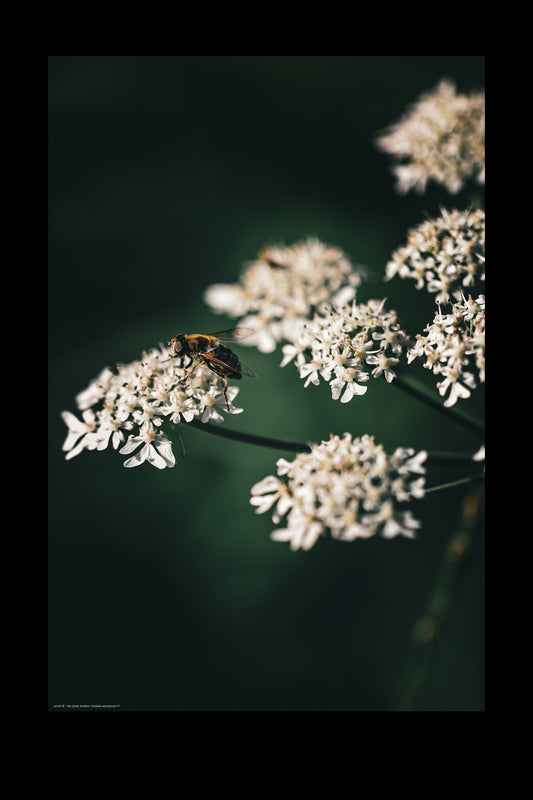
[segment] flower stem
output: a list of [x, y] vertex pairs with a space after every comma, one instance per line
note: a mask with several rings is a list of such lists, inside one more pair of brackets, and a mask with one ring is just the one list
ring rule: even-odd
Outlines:
[[237, 431], [219, 427], [209, 423], [203, 423], [196, 420], [193, 420], [187, 424], [198, 429], [223, 437], [256, 445], [294, 452], [310, 451], [310, 444], [294, 442]]
[[439, 491], [458, 486], [476, 482], [484, 479], [484, 473], [478, 473], [478, 474], [466, 477], [447, 483], [425, 489], [425, 494]]
[[[240, 431], [236, 431], [208, 423], [203, 423], [193, 419], [188, 425], [215, 435], [255, 445], [293, 452], [301, 452], [310, 451], [311, 447], [309, 443], [292, 442], [276, 438], [261, 436]], [[472, 464], [472, 454], [464, 452], [429, 451], [428, 458], [432, 466], [449, 465]], [[436, 488], [428, 491], [434, 491], [440, 487]]]
[[472, 547], [475, 528], [482, 512], [483, 504], [483, 486], [471, 488], [463, 500], [460, 518], [455, 531], [447, 545], [438, 577], [425, 612], [414, 627], [412, 635], [412, 651], [410, 661], [399, 691], [394, 711], [411, 711], [417, 693], [421, 688], [428, 675], [438, 638], [449, 613], [452, 601], [452, 594], [467, 554]]
[[450, 419], [453, 419], [464, 426], [477, 433], [484, 433], [484, 426], [481, 422], [462, 410], [457, 408], [449, 408], [444, 406], [441, 400], [429, 394], [425, 387], [415, 384], [412, 378], [400, 377], [397, 375], [392, 384], [398, 387], [408, 394], [415, 397], [446, 416]]

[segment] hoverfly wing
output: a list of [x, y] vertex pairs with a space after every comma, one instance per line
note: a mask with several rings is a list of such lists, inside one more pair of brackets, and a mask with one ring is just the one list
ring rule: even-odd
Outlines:
[[241, 361], [239, 361], [240, 369], [240, 370], [243, 376], [244, 375], [251, 377], [257, 377], [257, 375], [254, 371]]
[[236, 328], [220, 331], [209, 334], [211, 336], [213, 336], [223, 342], [230, 342], [239, 341], [246, 338], [256, 331], [252, 328], [246, 327], [238, 327]]

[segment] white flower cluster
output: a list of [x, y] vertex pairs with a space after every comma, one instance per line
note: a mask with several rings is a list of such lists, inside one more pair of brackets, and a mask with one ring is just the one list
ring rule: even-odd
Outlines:
[[396, 377], [393, 368], [397, 363], [408, 338], [398, 325], [396, 312], [384, 310], [385, 299], [371, 300], [366, 303], [357, 304], [354, 298], [351, 304], [335, 309], [325, 303], [315, 314], [313, 319], [304, 324], [301, 333], [293, 343], [283, 346], [282, 367], [294, 360], [301, 378], [305, 380], [305, 388], [310, 384], [318, 385], [321, 378], [330, 384], [333, 399], [346, 403], [356, 396], [365, 394], [367, 386], [362, 385], [371, 378], [366, 366], [373, 367], [370, 374], [376, 378], [383, 375], [389, 383]]
[[452, 407], [459, 398], [466, 398], [470, 396], [470, 389], [476, 388], [476, 372], [480, 382], [485, 382], [485, 297], [481, 295], [474, 301], [471, 296], [453, 304], [451, 314], [442, 314], [441, 309], [435, 314], [434, 321], [424, 329], [428, 335], [417, 335], [415, 346], [407, 353], [407, 359], [410, 364], [415, 358], [425, 358], [424, 367], [443, 377], [437, 385], [440, 395], [444, 396], [449, 391], [448, 396], [444, 402], [445, 407]]
[[469, 95], [457, 94], [455, 85], [447, 80], [442, 80], [435, 90], [421, 96], [400, 121], [389, 128], [386, 133], [377, 139], [377, 144], [380, 149], [394, 156], [401, 162], [392, 168], [397, 180], [396, 190], [403, 195], [413, 188], [418, 193], [423, 193], [430, 179], [442, 185], [453, 195], [461, 190], [467, 180], [474, 178], [482, 185], [485, 179], [485, 92], [473, 93]]
[[290, 246], [269, 247], [260, 251], [257, 260], [249, 264], [237, 284], [213, 284], [207, 288], [204, 298], [213, 311], [240, 318], [239, 326], [253, 331], [244, 344], [256, 346], [262, 352], [273, 352], [280, 340], [292, 341], [297, 337], [303, 323], [320, 303], [326, 301], [344, 304], [354, 297], [356, 287], [360, 285], [364, 271], [362, 267], [354, 267], [341, 250], [324, 244], [314, 237]]
[[259, 515], [273, 508], [273, 521], [276, 525], [286, 516], [286, 527], [276, 529], [270, 536], [277, 541], [288, 541], [292, 550], [303, 549], [308, 551], [327, 530], [333, 538], [346, 541], [373, 536], [379, 532], [387, 539], [400, 535], [412, 537], [420, 524], [409, 511], [398, 511], [397, 504], [424, 496], [426, 451], [415, 454], [414, 449], [398, 448], [390, 455], [368, 435], [353, 439], [348, 432], [341, 437], [332, 434], [329, 440], [312, 446], [310, 453], [301, 453], [291, 462], [281, 458], [276, 462], [278, 476], [269, 475], [251, 488], [251, 502]]
[[[161, 346], [143, 354], [142, 358], [128, 364], [118, 365], [116, 373], [106, 367], [76, 398], [77, 407], [82, 413], [82, 420], [67, 410], [61, 413], [68, 428], [68, 434], [63, 446], [68, 460], [84, 450], [104, 450], [110, 444], [122, 454], [133, 454], [124, 463], [124, 467], [134, 467], [146, 461], [159, 469], [174, 466], [175, 462], [171, 441], [158, 430], [166, 420], [176, 424], [182, 419], [189, 422], [197, 416], [204, 423], [210, 420], [223, 422], [220, 410], [227, 411], [223, 392], [224, 382], [203, 364], [188, 375], [190, 364], [181, 367], [179, 358], [170, 358], [167, 349]], [[240, 389], [231, 385], [227, 390], [229, 413], [238, 414], [244, 410], [231, 405]]]
[[485, 281], [485, 214], [483, 210], [470, 211], [447, 210], [441, 209], [441, 216], [433, 220], [426, 220], [416, 228], [409, 231], [406, 245], [395, 251], [386, 268], [386, 279], [389, 280], [396, 275], [400, 277], [415, 280], [417, 289], [425, 289], [431, 293], [437, 293], [435, 299], [437, 303], [449, 302], [451, 294], [459, 300], [462, 287], [473, 287], [477, 281]]

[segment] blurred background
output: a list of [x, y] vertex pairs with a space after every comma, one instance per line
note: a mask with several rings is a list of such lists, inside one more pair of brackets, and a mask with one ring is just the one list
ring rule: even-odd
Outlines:
[[[269, 540], [273, 525], [268, 514], [257, 516], [248, 500], [251, 485], [272, 472], [282, 452], [233, 442], [182, 426], [185, 456], [176, 448], [176, 468], [159, 471], [146, 464], [127, 471], [118, 452], [84, 452], [67, 463], [61, 449], [67, 430], [59, 415], [65, 409], [76, 413], [75, 396], [105, 367], [129, 361], [180, 332], [208, 332], [234, 326], [230, 318], [214, 315], [202, 301], [204, 289], [213, 282], [236, 282], [245, 264], [266, 244], [292, 244], [311, 235], [344, 250], [353, 263], [369, 267], [376, 277], [359, 291], [359, 300], [385, 296], [412, 336], [433, 319], [434, 298], [416, 291], [411, 281], [382, 282], [389, 255], [406, 241], [407, 230], [445, 207], [465, 208], [468, 199], [431, 185], [423, 196], [395, 194], [390, 157], [375, 149], [375, 137], [445, 76], [465, 93], [484, 86], [484, 56], [50, 56], [49, 65], [49, 704], [113, 704], [126, 711], [377, 711], [394, 709], [411, 654], [413, 628], [427, 607], [449, 539], [457, 528], [464, 487], [428, 496], [412, 510], [423, 525], [415, 540], [375, 538], [348, 544], [324, 538], [307, 554]], [[387, 449], [478, 450], [479, 438], [381, 380], [372, 382], [366, 395], [345, 405], [332, 401], [327, 385], [305, 388], [294, 367], [279, 368], [280, 351], [266, 356], [249, 347], [234, 348], [259, 378], [240, 382], [241, 415], [224, 419], [224, 427], [299, 441], [321, 441], [332, 433], [373, 434]], [[459, 575], [449, 613], [424, 682], [411, 703], [412, 710], [484, 711], [483, 535], [479, 529]], [[472, 473], [467, 466], [430, 468], [428, 487]], [[462, 407], [483, 414], [478, 395]], [[433, 388], [433, 376], [414, 368], [415, 375]]]

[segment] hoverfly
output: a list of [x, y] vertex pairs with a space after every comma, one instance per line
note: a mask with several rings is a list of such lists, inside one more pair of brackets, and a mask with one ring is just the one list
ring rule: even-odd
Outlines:
[[241, 362], [229, 347], [224, 346], [221, 342], [233, 342], [244, 338], [252, 333], [252, 329], [237, 328], [209, 334], [179, 334], [172, 338], [168, 344], [170, 357], [187, 356], [197, 363], [189, 373], [187, 377], [196, 369], [203, 364], [225, 380], [223, 391], [227, 409], [229, 412], [229, 404], [226, 393], [229, 378], [237, 380], [241, 379], [243, 375], [253, 377], [257, 376], [248, 366]]

